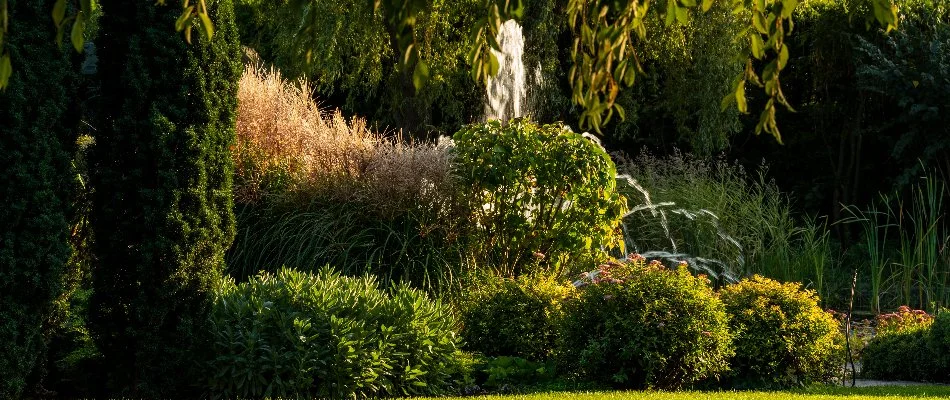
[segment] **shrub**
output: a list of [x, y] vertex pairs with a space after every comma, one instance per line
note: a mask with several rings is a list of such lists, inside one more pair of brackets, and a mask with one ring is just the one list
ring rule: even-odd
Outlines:
[[514, 120], [506, 124], [496, 121], [467, 127], [455, 134], [455, 173], [462, 194], [469, 201], [467, 209], [471, 211], [470, 253], [485, 259], [479, 264], [495, 266], [508, 275], [518, 275], [538, 258], [543, 267], [564, 268], [570, 263], [602, 259], [602, 248], [620, 244], [619, 222], [625, 211], [625, 199], [616, 191], [615, 168], [607, 153], [595, 143], [560, 126], [552, 125], [538, 126], [526, 120]]
[[574, 292], [573, 285], [561, 283], [552, 278], [539, 275], [526, 275], [513, 279], [492, 276], [477, 278], [466, 286], [460, 306], [461, 336], [468, 350], [480, 352], [488, 356], [514, 356], [536, 361], [547, 360], [556, 346], [557, 325], [563, 314], [562, 302]]
[[909, 380], [914, 381], [931, 380], [937, 366], [933, 356], [928, 348], [929, 329], [918, 327], [878, 336], [872, 339], [863, 350], [861, 354], [861, 375], [867, 379], [894, 380]]
[[[897, 329], [893, 326], [882, 331], [869, 342], [862, 353], [862, 373], [865, 378], [875, 379], [950, 382], [950, 312], [943, 310], [936, 316], [926, 320], [912, 310], [902, 308], [897, 312], [884, 319], [892, 321], [896, 319], [895, 315], [914, 315], [916, 318], [909, 318]], [[910, 319], [914, 319], [917, 322], [905, 322]]]
[[731, 378], [736, 385], [784, 385], [831, 380], [841, 365], [843, 355], [838, 325], [833, 315], [822, 310], [818, 305], [818, 299], [813, 291], [805, 290], [797, 283], [781, 283], [758, 275], [722, 289], [720, 295], [730, 316], [730, 327], [735, 336], [736, 353], [731, 362]]
[[611, 267], [609, 279], [597, 278], [596, 282], [583, 287], [577, 299], [567, 303], [558, 370], [573, 372], [587, 379], [631, 388], [677, 389], [705, 378], [718, 376], [728, 370], [727, 360], [733, 354], [731, 337], [727, 329], [727, 317], [722, 303], [716, 296], [705, 278], [692, 276], [683, 264], [675, 269], [666, 269], [660, 262], [645, 263], [643, 257], [635, 257], [630, 262]]
[[68, 143], [75, 118], [69, 105], [75, 93], [74, 66], [70, 63], [65, 50], [57, 48], [53, 40], [56, 30], [49, 20], [54, 0], [3, 2], [14, 23], [2, 40], [14, 64], [9, 87], [0, 94], [0, 183], [0, 199], [4, 200], [0, 212], [0, 342], [3, 348], [0, 357], [0, 398], [20, 398], [24, 393], [28, 377], [43, 360], [46, 352], [42, 328], [53, 310], [53, 303], [63, 291], [63, 271], [69, 257], [68, 202], [71, 188]]
[[275, 276], [264, 273], [245, 283], [226, 282], [218, 291], [212, 317], [213, 347], [217, 357], [210, 363], [212, 394], [222, 397], [316, 397], [327, 398], [393, 396], [415, 394], [439, 393], [446, 387], [450, 372], [458, 369], [455, 360], [457, 339], [451, 329], [454, 323], [449, 309], [438, 301], [431, 301], [421, 292], [402, 286], [386, 292], [379, 290], [374, 279], [345, 277], [325, 268], [315, 275], [282, 268]]
[[215, 30], [212, 40], [195, 33], [190, 44], [172, 29], [182, 10], [123, 0], [101, 0], [104, 11], [96, 44], [101, 48], [98, 67], [101, 111], [95, 145], [90, 155], [90, 181], [95, 188], [90, 222], [96, 237], [93, 246], [95, 258], [90, 320], [92, 331], [108, 365], [112, 386], [120, 393], [134, 397], [185, 397], [197, 395], [195, 385], [201, 375], [197, 363], [206, 355], [207, 324], [213, 285], [220, 278], [225, 252], [234, 237], [233, 203], [231, 194], [232, 164], [228, 152], [233, 140], [240, 53], [231, 0], [206, 1]]

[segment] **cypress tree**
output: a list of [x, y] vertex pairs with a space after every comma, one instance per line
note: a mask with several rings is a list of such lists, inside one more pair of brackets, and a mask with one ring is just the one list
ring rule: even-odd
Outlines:
[[228, 151], [234, 135], [237, 83], [240, 76], [240, 50], [231, 0], [207, 0], [209, 11], [216, 30], [210, 41], [195, 32], [189, 45], [173, 27], [182, 10], [173, 2], [158, 6], [154, 0], [100, 0], [103, 11], [97, 43], [103, 116], [92, 155], [91, 181], [95, 188], [91, 221], [95, 237], [91, 326], [110, 372], [111, 386], [117, 393], [150, 397], [186, 397], [196, 395], [206, 337], [213, 286], [223, 270], [223, 255], [235, 235], [231, 191], [232, 167]]
[[57, 48], [55, 41], [56, 30], [49, 16], [55, 0], [8, 0], [10, 26], [5, 46], [15, 63], [9, 86], [0, 96], [0, 244], [0, 398], [19, 398], [23, 393], [26, 379], [43, 358], [45, 346], [41, 328], [52, 310], [52, 303], [62, 290], [62, 273], [69, 255], [67, 214], [69, 190], [70, 157], [66, 145], [70, 141], [71, 131], [70, 126], [77, 118], [70, 108], [74, 80], [66, 50]]

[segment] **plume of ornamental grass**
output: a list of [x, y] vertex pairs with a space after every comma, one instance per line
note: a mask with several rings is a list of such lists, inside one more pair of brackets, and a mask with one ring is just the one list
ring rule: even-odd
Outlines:
[[287, 82], [277, 70], [248, 67], [240, 80], [236, 139], [232, 152], [236, 168], [235, 197], [238, 202], [253, 204], [268, 196], [279, 196], [284, 200], [308, 202], [315, 198], [363, 202], [381, 212], [393, 213], [408, 205], [433, 202], [433, 196], [444, 191], [449, 182], [450, 161], [448, 140], [438, 143], [421, 143], [405, 141], [400, 135], [387, 135], [371, 131], [363, 118], [345, 119], [339, 111], [327, 112], [313, 100], [311, 86], [307, 81]]

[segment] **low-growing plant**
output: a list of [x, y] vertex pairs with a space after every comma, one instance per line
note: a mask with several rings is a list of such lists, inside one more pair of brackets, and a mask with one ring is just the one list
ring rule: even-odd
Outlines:
[[895, 380], [928, 381], [933, 379], [933, 375], [937, 367], [936, 361], [928, 347], [929, 336], [929, 329], [922, 327], [915, 327], [906, 329], [888, 334], [877, 336], [871, 340], [861, 353], [862, 368], [861, 375], [867, 379]]
[[735, 336], [735, 355], [731, 360], [730, 379], [735, 386], [780, 386], [829, 381], [835, 377], [843, 362], [843, 341], [838, 324], [833, 315], [821, 309], [818, 304], [818, 298], [814, 291], [803, 289], [800, 283], [783, 283], [757, 275], [721, 289], [720, 296], [730, 317], [730, 327]]
[[[684, 264], [669, 270], [659, 262], [646, 263], [643, 257], [633, 257], [629, 261], [617, 263], [596, 273], [591, 283], [583, 286], [577, 298], [567, 303], [558, 362], [559, 371], [576, 374], [582, 378], [626, 388], [678, 389], [704, 379], [718, 376], [728, 371], [728, 360], [733, 354], [732, 341], [723, 304], [711, 289], [705, 277], [691, 275]], [[603, 276], [604, 270], [610, 270], [609, 277]]]
[[543, 269], [559, 272], [572, 264], [604, 259], [603, 248], [621, 245], [620, 220], [626, 209], [626, 200], [616, 191], [615, 166], [607, 154], [598, 144], [559, 125], [537, 125], [521, 118], [504, 124], [498, 121], [468, 126], [455, 134], [454, 171], [460, 192], [468, 201], [471, 228], [468, 234], [470, 253], [481, 259], [479, 264], [491, 265], [507, 275], [518, 275], [535, 263]]
[[566, 282], [560, 282], [553, 278], [538, 274], [521, 276], [513, 279], [486, 274], [474, 278], [467, 284], [459, 302], [460, 321], [462, 326], [460, 333], [467, 349], [483, 353], [488, 356], [514, 356], [536, 361], [548, 360], [556, 345], [558, 324], [563, 315], [562, 302], [574, 293], [574, 287]]
[[213, 349], [217, 356], [210, 364], [210, 390], [216, 397], [370, 397], [441, 393], [451, 384], [450, 373], [455, 370], [457, 338], [451, 329], [454, 323], [450, 310], [440, 302], [428, 299], [424, 293], [402, 285], [383, 292], [372, 277], [354, 278], [341, 276], [327, 267], [315, 275], [284, 268], [274, 275], [264, 273], [245, 283], [224, 282], [217, 292], [212, 317]]
[[898, 310], [892, 313], [878, 315], [876, 318], [876, 331], [877, 335], [884, 335], [903, 332], [909, 330], [914, 330], [928, 327], [933, 323], [934, 317], [923, 310], [913, 310], [906, 306], [900, 306]]

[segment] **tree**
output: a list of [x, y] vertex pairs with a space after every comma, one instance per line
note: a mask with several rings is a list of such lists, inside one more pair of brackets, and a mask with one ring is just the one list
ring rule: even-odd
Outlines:
[[11, 76], [11, 84], [0, 98], [0, 183], [0, 199], [4, 200], [0, 212], [0, 344], [0, 398], [19, 398], [24, 390], [26, 380], [46, 351], [41, 328], [50, 315], [53, 302], [62, 290], [62, 273], [69, 255], [67, 211], [70, 182], [70, 159], [67, 147], [72, 131], [69, 101], [74, 87], [72, 66], [65, 52], [58, 50], [52, 40], [56, 28], [46, 23], [53, 0], [11, 0], [9, 4], [9, 14], [25, 26], [13, 31], [5, 38], [7, 55], [17, 59], [30, 60], [31, 67], [18, 70]]
[[[711, 8], [715, 0], [688, 0], [668, 0], [664, 7], [651, 7], [652, 1], [588, 0], [568, 0], [567, 19], [574, 37], [571, 53], [573, 64], [569, 79], [572, 89], [572, 101], [583, 108], [580, 118], [582, 127], [590, 127], [598, 131], [615, 113], [624, 118], [624, 109], [615, 103], [620, 87], [632, 85], [641, 70], [634, 39], [646, 40], [647, 30], [644, 21], [651, 9], [657, 9], [667, 25], [688, 22], [692, 9], [700, 8], [705, 12]], [[782, 92], [780, 76], [791, 55], [784, 39], [795, 27], [791, 17], [800, 0], [720, 0], [732, 8], [733, 12], [746, 16], [745, 28], [735, 39], [746, 44], [743, 51], [746, 67], [734, 80], [732, 93], [722, 100], [722, 109], [734, 104], [740, 112], [747, 113], [746, 86], [749, 82], [763, 88], [768, 99], [756, 127], [756, 133], [767, 132], [782, 142], [775, 116], [779, 105], [792, 109]], [[374, 12], [381, 11], [386, 27], [399, 54], [399, 67], [417, 89], [423, 86], [430, 77], [429, 65], [423, 57], [415, 29], [419, 14], [431, 7], [432, 0], [374, 0]], [[524, 10], [522, 0], [481, 0], [484, 12], [470, 30], [472, 45], [468, 57], [474, 79], [487, 79], [498, 71], [498, 61], [490, 51], [500, 49], [495, 38], [503, 22], [509, 19], [521, 20]], [[897, 5], [890, 0], [847, 0], [855, 17], [864, 18], [868, 29], [874, 20], [888, 31], [898, 27]], [[185, 32], [186, 39], [190, 42], [192, 28], [198, 24], [207, 38], [213, 34], [213, 25], [208, 15], [205, 0], [198, 0], [197, 5], [189, 5], [189, 0], [183, 0], [183, 12], [175, 23], [176, 30]], [[84, 22], [97, 0], [80, 0], [80, 10], [73, 20], [71, 39], [75, 47], [80, 50]], [[0, 90], [7, 84], [11, 69], [10, 58], [3, 50], [3, 43], [0, 39]], [[64, 18], [65, 0], [58, 0], [54, 15], [59, 31], [63, 32], [70, 18]], [[308, 9], [312, 0], [282, 0], [289, 8], [301, 10]], [[303, 35], [320, 27], [316, 24], [306, 22], [298, 25], [298, 31]], [[6, 1], [0, 4], [0, 20], [6, 21]], [[5, 22], [0, 28], [6, 33], [7, 26]], [[164, 5], [166, 0], [158, 0], [158, 4]], [[319, 21], [318, 17], [304, 21]]]
[[217, 31], [213, 36], [202, 35], [190, 46], [168, 29], [180, 15], [172, 7], [152, 7], [152, 1], [102, 0], [104, 15], [97, 41], [101, 82], [101, 119], [92, 156], [90, 180], [95, 188], [91, 221], [95, 236], [91, 328], [111, 373], [112, 386], [122, 393], [150, 397], [185, 397], [197, 395], [195, 385], [203, 377], [197, 369], [206, 352], [207, 326], [213, 286], [222, 272], [224, 254], [235, 234], [231, 192], [232, 167], [228, 149], [233, 139], [240, 54], [231, 0], [209, 0], [207, 12]]

